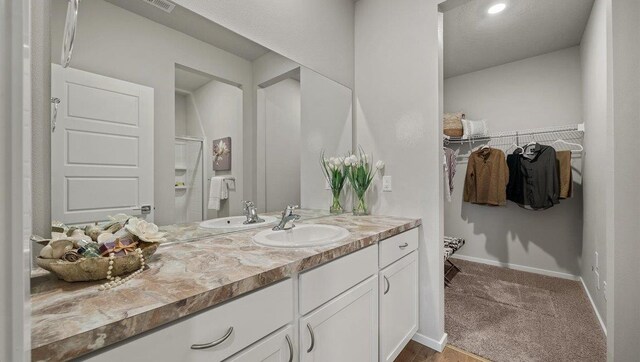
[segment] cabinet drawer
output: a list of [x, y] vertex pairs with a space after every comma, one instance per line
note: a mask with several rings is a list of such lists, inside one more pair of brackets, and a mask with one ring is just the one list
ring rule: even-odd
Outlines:
[[[201, 313], [186, 318], [171, 325], [163, 327], [137, 338], [133, 338], [113, 348], [88, 358], [93, 361], [127, 361], [136, 359], [164, 361], [220, 361], [239, 351], [285, 325], [293, 321], [293, 287], [292, 280], [288, 279]], [[201, 349], [193, 349], [192, 345], [212, 343], [216, 341], [223, 341], [215, 346]]]
[[410, 253], [418, 248], [418, 241], [419, 239], [418, 228], [415, 228], [379, 242], [379, 267], [383, 268], [406, 255]]
[[374, 245], [343, 257], [301, 274], [299, 280], [300, 298], [299, 302], [300, 314], [303, 315], [318, 307], [372, 275], [377, 274], [378, 268], [377, 269], [378, 248]]

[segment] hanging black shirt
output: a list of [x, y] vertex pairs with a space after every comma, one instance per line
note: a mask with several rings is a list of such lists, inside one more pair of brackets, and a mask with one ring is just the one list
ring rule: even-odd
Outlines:
[[510, 182], [507, 187], [507, 198], [519, 204], [520, 206], [529, 207], [535, 210], [549, 208], [559, 203], [559, 192], [560, 190], [556, 157], [556, 153], [554, 147], [539, 144], [535, 144], [527, 149], [527, 158], [523, 155], [522, 150], [517, 150], [507, 158], [510, 172]]

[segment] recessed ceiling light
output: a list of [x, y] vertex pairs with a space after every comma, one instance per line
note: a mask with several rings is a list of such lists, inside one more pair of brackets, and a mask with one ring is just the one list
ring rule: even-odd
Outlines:
[[507, 6], [503, 3], [499, 3], [490, 7], [487, 12], [490, 14], [496, 14], [502, 12], [506, 7]]

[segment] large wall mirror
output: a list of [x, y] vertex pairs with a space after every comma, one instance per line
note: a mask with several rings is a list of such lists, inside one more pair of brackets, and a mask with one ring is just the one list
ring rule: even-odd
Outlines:
[[[34, 157], [43, 156], [44, 165], [50, 160], [51, 183], [42, 187], [51, 199], [51, 220], [39, 221], [41, 225], [55, 220], [68, 225], [85, 224], [108, 219], [109, 215], [122, 213], [142, 216], [168, 230], [183, 231], [185, 239], [216, 232], [215, 221], [212, 228], [203, 228], [201, 222], [221, 219], [232, 225], [231, 218], [245, 215], [245, 200], [251, 200], [259, 213], [275, 214], [291, 203], [309, 210], [328, 210], [330, 199], [319, 164], [320, 153], [343, 154], [352, 149], [352, 93], [351, 89], [179, 6], [160, 8], [142, 0], [93, 0], [80, 2], [70, 64], [63, 68], [65, 23], [68, 12], [68, 0], [50, 0], [51, 58], [42, 60], [51, 63], [51, 125], [51, 152], [37, 152], [38, 144], [34, 144]], [[325, 214], [308, 211], [308, 216]], [[232, 226], [217, 231], [232, 231]]]

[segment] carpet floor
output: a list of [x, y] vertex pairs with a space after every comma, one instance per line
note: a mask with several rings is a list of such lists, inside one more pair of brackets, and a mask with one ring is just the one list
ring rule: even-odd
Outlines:
[[451, 285], [445, 288], [445, 329], [448, 334], [448, 344], [497, 362], [534, 361], [606, 361], [606, 338], [580, 282], [460, 260], [452, 259], [455, 264], [460, 267], [461, 272], [452, 271], [449, 276], [452, 281]]

